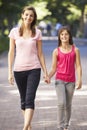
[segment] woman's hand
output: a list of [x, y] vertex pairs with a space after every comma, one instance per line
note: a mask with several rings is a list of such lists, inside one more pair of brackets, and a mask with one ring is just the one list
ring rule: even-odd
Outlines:
[[9, 83], [12, 85], [14, 85], [14, 77], [12, 73], [13, 72], [10, 72], [8, 78]]

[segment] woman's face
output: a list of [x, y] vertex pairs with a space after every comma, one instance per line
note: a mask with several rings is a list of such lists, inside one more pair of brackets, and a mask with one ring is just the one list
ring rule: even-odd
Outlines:
[[69, 37], [70, 37], [68, 32], [66, 31], [68, 30], [63, 30], [60, 34], [60, 38], [61, 42], [69, 42]]
[[25, 10], [25, 11], [22, 15], [22, 17], [24, 24], [28, 24], [29, 25], [33, 22], [34, 18], [34, 14], [32, 10]]

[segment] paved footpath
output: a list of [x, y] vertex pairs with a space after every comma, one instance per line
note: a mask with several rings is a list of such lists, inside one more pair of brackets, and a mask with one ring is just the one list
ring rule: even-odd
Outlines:
[[[2, 80], [0, 80], [0, 130], [22, 130], [23, 124], [23, 118], [22, 114], [20, 110], [20, 106], [19, 95], [16, 85], [12, 86], [11, 86], [7, 83], [8, 82], [3, 80], [7, 78], [7, 64], [5, 64], [4, 67], [2, 63], [0, 60], [0, 65], [2, 69], [0, 71], [0, 77], [2, 77]], [[54, 85], [54, 79], [53, 79], [51, 84], [49, 85], [45, 84], [41, 78], [41, 81], [37, 92], [36, 99], [36, 107], [32, 123], [32, 130], [56, 130], [57, 124], [57, 102], [55, 90]], [[75, 91], [73, 101], [72, 110], [72, 114], [71, 121], [70, 130], [87, 130], [87, 83], [86, 81], [83, 85], [82, 89], [77, 91], [76, 89]], [[85, 79], [87, 79], [87, 73], [86, 69], [87, 65], [87, 61], [84, 58], [83, 64], [83, 68], [86, 75]], [[7, 59], [5, 56], [3, 59], [3, 63], [5, 62], [7, 63]]]
[[[44, 84], [43, 81], [42, 81], [39, 86], [36, 97], [36, 108], [33, 119], [32, 126], [32, 130], [56, 130], [57, 122], [57, 105], [56, 95], [54, 87], [54, 81], [49, 85]], [[0, 84], [0, 130], [22, 130], [23, 124], [23, 118], [20, 109], [19, 97], [18, 90], [17, 91], [16, 85], [12, 86], [10, 86], [7, 84]], [[83, 86], [82, 90], [77, 91], [76, 89], [73, 100], [72, 114], [71, 121], [71, 125], [70, 130], [87, 130], [87, 90], [86, 86]]]

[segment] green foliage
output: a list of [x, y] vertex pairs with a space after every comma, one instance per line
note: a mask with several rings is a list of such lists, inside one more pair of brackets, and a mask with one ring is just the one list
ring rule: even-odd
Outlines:
[[49, 9], [47, 9], [47, 2], [45, 1], [40, 1], [42, 2], [35, 1], [34, 3], [30, 4], [31, 6], [35, 7], [37, 14], [37, 19], [40, 20], [44, 19], [44, 17], [49, 16], [51, 15], [51, 11], [50, 13]]
[[[53, 25], [55, 26], [56, 22], [59, 22], [65, 25], [67, 24], [71, 26], [73, 31], [73, 34], [76, 35], [77, 31], [82, 33], [83, 35], [84, 22], [86, 22], [87, 20], [87, 0], [43, 0], [23, 0], [0, 0], [0, 51], [8, 49], [8, 45], [7, 42], [8, 38], [4, 37], [4, 35], [8, 35], [10, 29], [17, 24], [20, 18], [21, 10], [25, 5], [31, 5], [35, 7], [37, 12], [38, 20], [38, 21], [43, 20], [46, 22], [50, 21], [52, 24]], [[84, 14], [85, 16], [85, 21], [84, 18]]]
[[77, 8], [78, 7], [72, 4], [71, 3], [69, 8], [68, 6], [68, 9], [71, 13], [67, 15], [67, 19], [70, 21], [73, 20], [71, 21], [78, 20], [81, 16], [81, 10]]
[[0, 31], [2, 34], [3, 36], [6, 29], [7, 31], [7, 29], [10, 30], [13, 26], [17, 24], [19, 17], [20, 17], [19, 12], [21, 12], [21, 8], [25, 5], [26, 5], [26, 0], [25, 1], [23, 0], [14, 0], [16, 1], [12, 0], [7, 0], [9, 1], [4, 0], [0, 0]]
[[1, 37], [0, 38], [0, 53], [4, 52], [2, 51], [7, 51], [9, 47], [9, 45], [8, 38], [5, 36]]

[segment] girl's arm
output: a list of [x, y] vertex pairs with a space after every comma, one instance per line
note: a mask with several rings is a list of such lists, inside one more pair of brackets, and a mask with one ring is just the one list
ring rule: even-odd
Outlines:
[[57, 66], [57, 59], [58, 53], [58, 49], [57, 48], [53, 51], [52, 58], [52, 62], [51, 69], [49, 73], [49, 77], [51, 80], [51, 77], [55, 74]]
[[15, 46], [15, 40], [11, 38], [10, 37], [10, 42], [8, 56], [8, 77], [9, 83], [13, 85], [14, 84], [14, 80], [12, 68], [14, 60]]
[[80, 52], [78, 48], [75, 49], [76, 53], [76, 65], [77, 77], [77, 89], [80, 89], [82, 86], [82, 70], [80, 56]]

